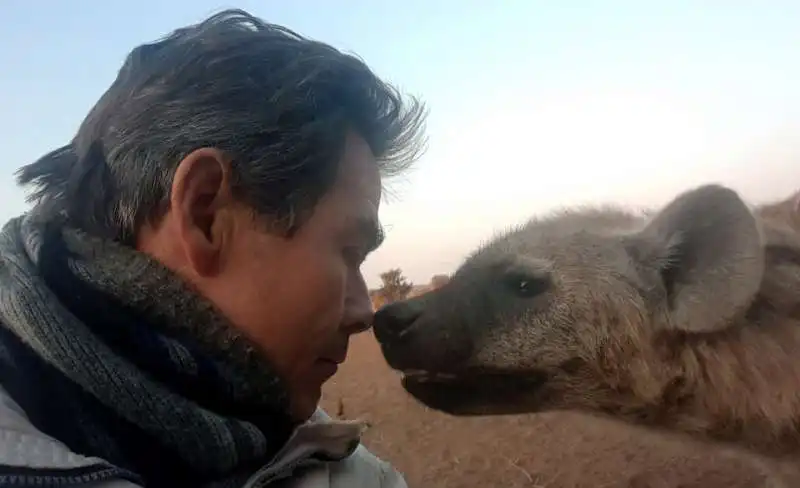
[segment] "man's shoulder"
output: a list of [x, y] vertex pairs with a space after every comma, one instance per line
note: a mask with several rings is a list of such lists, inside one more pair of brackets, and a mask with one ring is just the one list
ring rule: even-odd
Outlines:
[[31, 423], [22, 409], [7, 393], [0, 385], [0, 464], [3, 468], [0, 478], [0, 486], [14, 485], [19, 486], [26, 486], [25, 481], [33, 485], [37, 483], [36, 470], [43, 472], [57, 472], [62, 476], [71, 477], [78, 484], [82, 478], [101, 480], [107, 476], [109, 480], [97, 488], [137, 488], [134, 483], [120, 479], [113, 479], [116, 469], [100, 458], [83, 456], [73, 452], [64, 444], [40, 431]]
[[[294, 435], [272, 463], [264, 469], [275, 474], [295, 464], [294, 460], [299, 460], [303, 452], [317, 454], [298, 463], [294, 472], [292, 488], [407, 488], [404, 478], [394, 467], [371, 452], [361, 443], [361, 435], [367, 426], [357, 421], [345, 421], [332, 419], [319, 408], [309, 422], [297, 429]], [[329, 459], [329, 462], [319, 462], [320, 455]]]
[[[74, 473], [76, 483], [87, 476], [92, 477], [102, 472], [107, 479], [103, 484], [92, 484], [98, 488], [138, 488], [133, 482], [115, 478], [114, 468], [101, 458], [83, 456], [72, 451], [66, 445], [42, 432], [32, 424], [23, 410], [0, 385], [0, 464], [4, 469], [0, 476], [0, 486], [17, 483], [21, 476], [31, 476], [31, 469], [46, 472]], [[338, 461], [311, 463], [288, 476], [293, 479], [290, 485], [296, 488], [408, 488], [403, 476], [388, 463], [382, 460], [359, 443], [352, 453]], [[302, 431], [294, 447], [288, 446], [283, 455], [264, 468], [274, 473], [301, 461], [310, 453], [321, 448], [334, 454], [332, 447], [340, 443], [329, 445], [324, 441], [334, 440], [330, 435], [347, 426], [344, 422], [333, 421], [321, 411], [314, 419], [320, 423], [331, 423], [326, 429], [313, 428]], [[303, 440], [303, 432], [310, 435]], [[120, 469], [119, 474], [126, 474]], [[322, 436], [314, 435], [323, 432]]]
[[[408, 488], [402, 475], [387, 462], [383, 461], [361, 444], [353, 453], [344, 459], [334, 462], [308, 461], [297, 466], [289, 477], [291, 481], [286, 486], [292, 488]], [[271, 486], [268, 482], [266, 486]]]
[[383, 488], [408, 488], [402, 475], [389, 463], [376, 456], [363, 445], [359, 446], [351, 456], [332, 468], [335, 473], [340, 473], [337, 481], [341, 484], [335, 484], [330, 488], [336, 488], [350, 486], [373, 486]]

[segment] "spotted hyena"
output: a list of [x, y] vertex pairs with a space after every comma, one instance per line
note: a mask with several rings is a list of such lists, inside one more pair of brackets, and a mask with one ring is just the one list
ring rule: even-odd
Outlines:
[[747, 205], [735, 191], [718, 185], [706, 185], [683, 193], [658, 211], [638, 214], [612, 207], [573, 209], [532, 220], [491, 240], [470, 256], [444, 287], [416, 298], [386, 306], [375, 315], [375, 333], [388, 364], [404, 373], [402, 383], [405, 390], [427, 406], [454, 415], [491, 415], [568, 409], [600, 413], [629, 421], [733, 443], [772, 457], [795, 457], [800, 451], [800, 236], [796, 199], [754, 208]]

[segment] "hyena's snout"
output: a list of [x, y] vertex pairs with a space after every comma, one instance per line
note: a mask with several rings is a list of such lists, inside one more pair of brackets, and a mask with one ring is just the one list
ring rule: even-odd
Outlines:
[[405, 363], [414, 362], [407, 356], [415, 354], [413, 345], [415, 332], [415, 325], [425, 310], [421, 303], [412, 299], [392, 303], [379, 309], [374, 316], [373, 326], [374, 334], [389, 365], [396, 369], [404, 369]]
[[435, 291], [421, 296], [390, 304], [377, 311], [374, 318], [374, 332], [387, 362], [394, 369], [404, 371], [448, 372], [460, 369], [466, 363], [473, 351], [471, 336], [459, 326], [460, 322], [451, 314], [440, 314]]

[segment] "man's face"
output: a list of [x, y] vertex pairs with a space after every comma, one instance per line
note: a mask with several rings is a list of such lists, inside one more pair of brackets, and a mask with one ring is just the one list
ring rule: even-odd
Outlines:
[[[381, 192], [380, 175], [372, 152], [361, 138], [351, 135], [348, 139], [336, 182], [316, 206], [313, 214], [290, 239], [272, 233], [244, 206], [221, 204], [217, 206], [208, 203], [212, 198], [191, 197], [192, 191], [201, 196], [213, 177], [202, 176], [214, 170], [190, 169], [177, 172], [170, 212], [161, 228], [173, 227], [173, 252], [183, 255], [182, 271], [227, 317], [237, 328], [262, 349], [290, 387], [293, 414], [299, 422], [305, 420], [314, 412], [319, 400], [323, 383], [333, 375], [346, 356], [350, 335], [368, 329], [372, 319], [372, 307], [360, 268], [364, 259], [381, 241], [378, 213]], [[184, 191], [176, 191], [178, 178], [186, 179]], [[192, 210], [196, 199], [198, 206], [207, 210]]]

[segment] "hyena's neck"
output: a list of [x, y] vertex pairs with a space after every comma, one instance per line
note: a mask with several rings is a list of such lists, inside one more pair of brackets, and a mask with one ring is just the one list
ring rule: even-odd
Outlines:
[[666, 400], [665, 420], [671, 427], [695, 435], [734, 444], [770, 457], [800, 459], [800, 321], [783, 319], [766, 325], [739, 328], [714, 339], [694, 339], [685, 344], [680, 359], [682, 395], [675, 395], [673, 404]]

